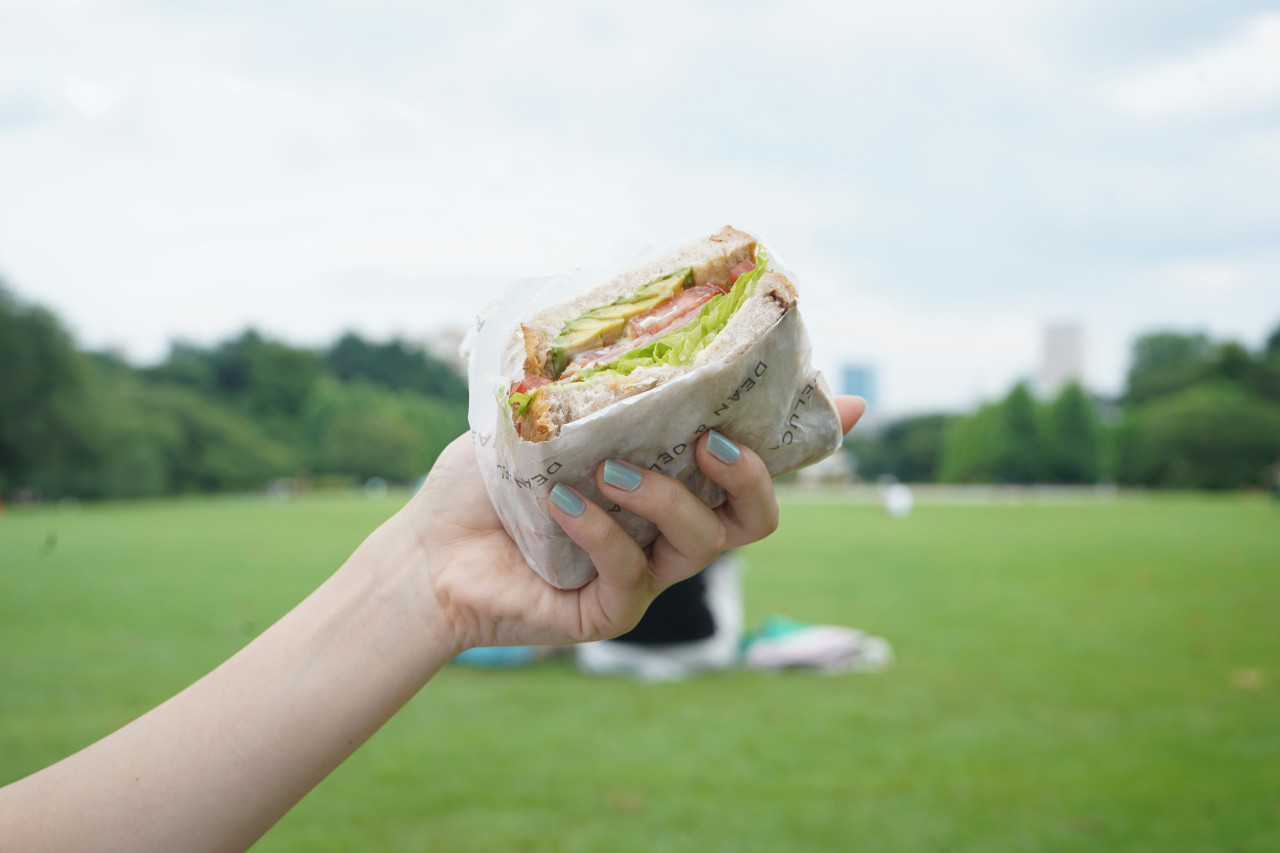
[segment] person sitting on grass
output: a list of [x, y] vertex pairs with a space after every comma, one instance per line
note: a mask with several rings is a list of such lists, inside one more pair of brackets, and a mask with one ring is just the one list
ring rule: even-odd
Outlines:
[[742, 559], [727, 550], [700, 572], [667, 588], [656, 597], [634, 628], [616, 638], [567, 646], [526, 646], [478, 647], [466, 650], [453, 661], [460, 665], [491, 669], [508, 669], [528, 666], [563, 652], [573, 652], [578, 670], [587, 675], [624, 676], [647, 682], [663, 682], [742, 667], [759, 670], [806, 669], [828, 674], [884, 671], [893, 661], [893, 652], [888, 640], [845, 626], [808, 624], [777, 615], [770, 616], [750, 631], [744, 630]]

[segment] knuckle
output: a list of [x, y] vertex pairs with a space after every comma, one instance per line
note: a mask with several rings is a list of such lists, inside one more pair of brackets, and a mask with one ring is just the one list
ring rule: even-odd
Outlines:
[[763, 534], [765, 536], [771, 535], [777, 531], [779, 527], [779, 516], [776, 510], [769, 515], [769, 516], [764, 527]]
[[763, 492], [772, 489], [772, 479], [766, 467], [761, 463], [757, 463], [749, 474], [745, 484], [750, 491], [757, 492]]
[[606, 554], [615, 554], [627, 545], [625, 541], [631, 537], [617, 524], [610, 519], [605, 519], [601, 529], [597, 535], [597, 548]]
[[679, 515], [684, 508], [684, 501], [687, 493], [682, 494], [683, 490], [672, 488], [664, 488], [656, 491], [660, 493], [656, 496], [656, 510], [664, 515]]
[[641, 499], [636, 501], [634, 506], [627, 507], [655, 523], [661, 519], [679, 517], [686, 508], [685, 501], [688, 493], [674, 481], [667, 479], [647, 478], [645, 493]]
[[726, 546], [728, 538], [728, 534], [726, 529], [723, 524], [716, 524], [713, 528], [709, 537], [708, 544], [713, 556], [718, 554], [724, 550]]
[[707, 527], [704, 532], [699, 533], [687, 546], [686, 556], [700, 568], [708, 564], [729, 546], [729, 534], [724, 524], [718, 521], [714, 524]]

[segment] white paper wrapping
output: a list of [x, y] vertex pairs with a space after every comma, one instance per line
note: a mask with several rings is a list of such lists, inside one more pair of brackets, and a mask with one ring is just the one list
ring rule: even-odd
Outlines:
[[[576, 589], [597, 575], [588, 555], [565, 534], [549, 514], [549, 492], [557, 481], [569, 485], [610, 513], [644, 547], [658, 536], [657, 526], [604, 498], [595, 484], [595, 470], [604, 459], [615, 459], [677, 478], [710, 506], [718, 506], [726, 498], [722, 489], [699, 472], [693, 448], [700, 434], [712, 428], [757, 452], [774, 477], [813, 463], [839, 449], [842, 438], [839, 416], [825, 381], [811, 366], [811, 347], [797, 308], [790, 310], [733, 363], [705, 366], [562, 427], [555, 439], [527, 443], [516, 434], [505, 399], [512, 379], [522, 375], [523, 348], [516, 333], [521, 320], [546, 307], [571, 299], [641, 261], [645, 255], [638, 253], [606, 268], [514, 284], [503, 299], [480, 316], [469, 338], [469, 420], [478, 460], [488, 493], [505, 527], [538, 575], [560, 589]], [[803, 286], [774, 260], [770, 265], [792, 279], [803, 301]]]

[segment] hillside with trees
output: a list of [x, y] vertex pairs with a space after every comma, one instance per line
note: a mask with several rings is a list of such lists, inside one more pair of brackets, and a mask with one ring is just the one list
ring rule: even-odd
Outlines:
[[[110, 498], [258, 489], [279, 476], [339, 481], [380, 477], [394, 483], [411, 483], [428, 470], [443, 447], [466, 429], [466, 381], [449, 365], [404, 341], [372, 342], [350, 332], [322, 350], [292, 346], [250, 330], [208, 348], [175, 341], [163, 363], [139, 369], [109, 354], [83, 352], [53, 314], [0, 288], [0, 496]], [[966, 415], [938, 414], [900, 419], [873, 435], [855, 433], [846, 444], [865, 480], [890, 475], [907, 482], [1087, 484], [1101, 482], [1156, 488], [1224, 489], [1269, 486], [1280, 458], [1280, 334], [1278, 327], [1260, 351], [1194, 334], [1161, 331], [1136, 340], [1124, 395], [1115, 401], [1092, 397], [1077, 385], [1068, 385], [1052, 400], [1038, 400], [1024, 383]]]
[[856, 437], [847, 445], [858, 460], [859, 474], [870, 479], [889, 474], [907, 482], [1088, 484], [1106, 481], [1128, 486], [1204, 489], [1268, 487], [1280, 462], [1280, 331], [1277, 327], [1260, 351], [1253, 352], [1236, 342], [1214, 342], [1204, 335], [1160, 332], [1142, 336], [1135, 342], [1124, 395], [1118, 400], [1093, 399], [1079, 385], [1068, 385], [1053, 400], [1036, 400], [1025, 383], [1016, 385], [1005, 397], [964, 416], [928, 415], [891, 422], [875, 437]]
[[408, 484], [428, 470], [443, 447], [466, 429], [466, 384], [451, 366], [402, 341], [374, 344], [350, 332], [325, 350], [316, 351], [271, 340], [251, 330], [209, 348], [175, 342], [163, 363], [140, 370], [108, 354], [82, 352], [55, 316], [0, 289], [0, 431], [0, 495], [23, 493], [42, 498], [108, 498], [255, 489], [278, 477], [380, 478]]

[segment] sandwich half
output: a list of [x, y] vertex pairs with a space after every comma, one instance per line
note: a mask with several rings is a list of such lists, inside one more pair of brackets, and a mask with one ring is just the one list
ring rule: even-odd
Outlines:
[[751, 235], [728, 226], [709, 236], [681, 246], [670, 253], [620, 275], [572, 301], [544, 310], [520, 325], [524, 356], [521, 375], [511, 377], [505, 401], [517, 433], [526, 442], [542, 442], [555, 437], [564, 425], [584, 418], [619, 400], [638, 395], [704, 365], [727, 363], [743, 353], [797, 303], [795, 288], [786, 277], [770, 268], [769, 258]]

